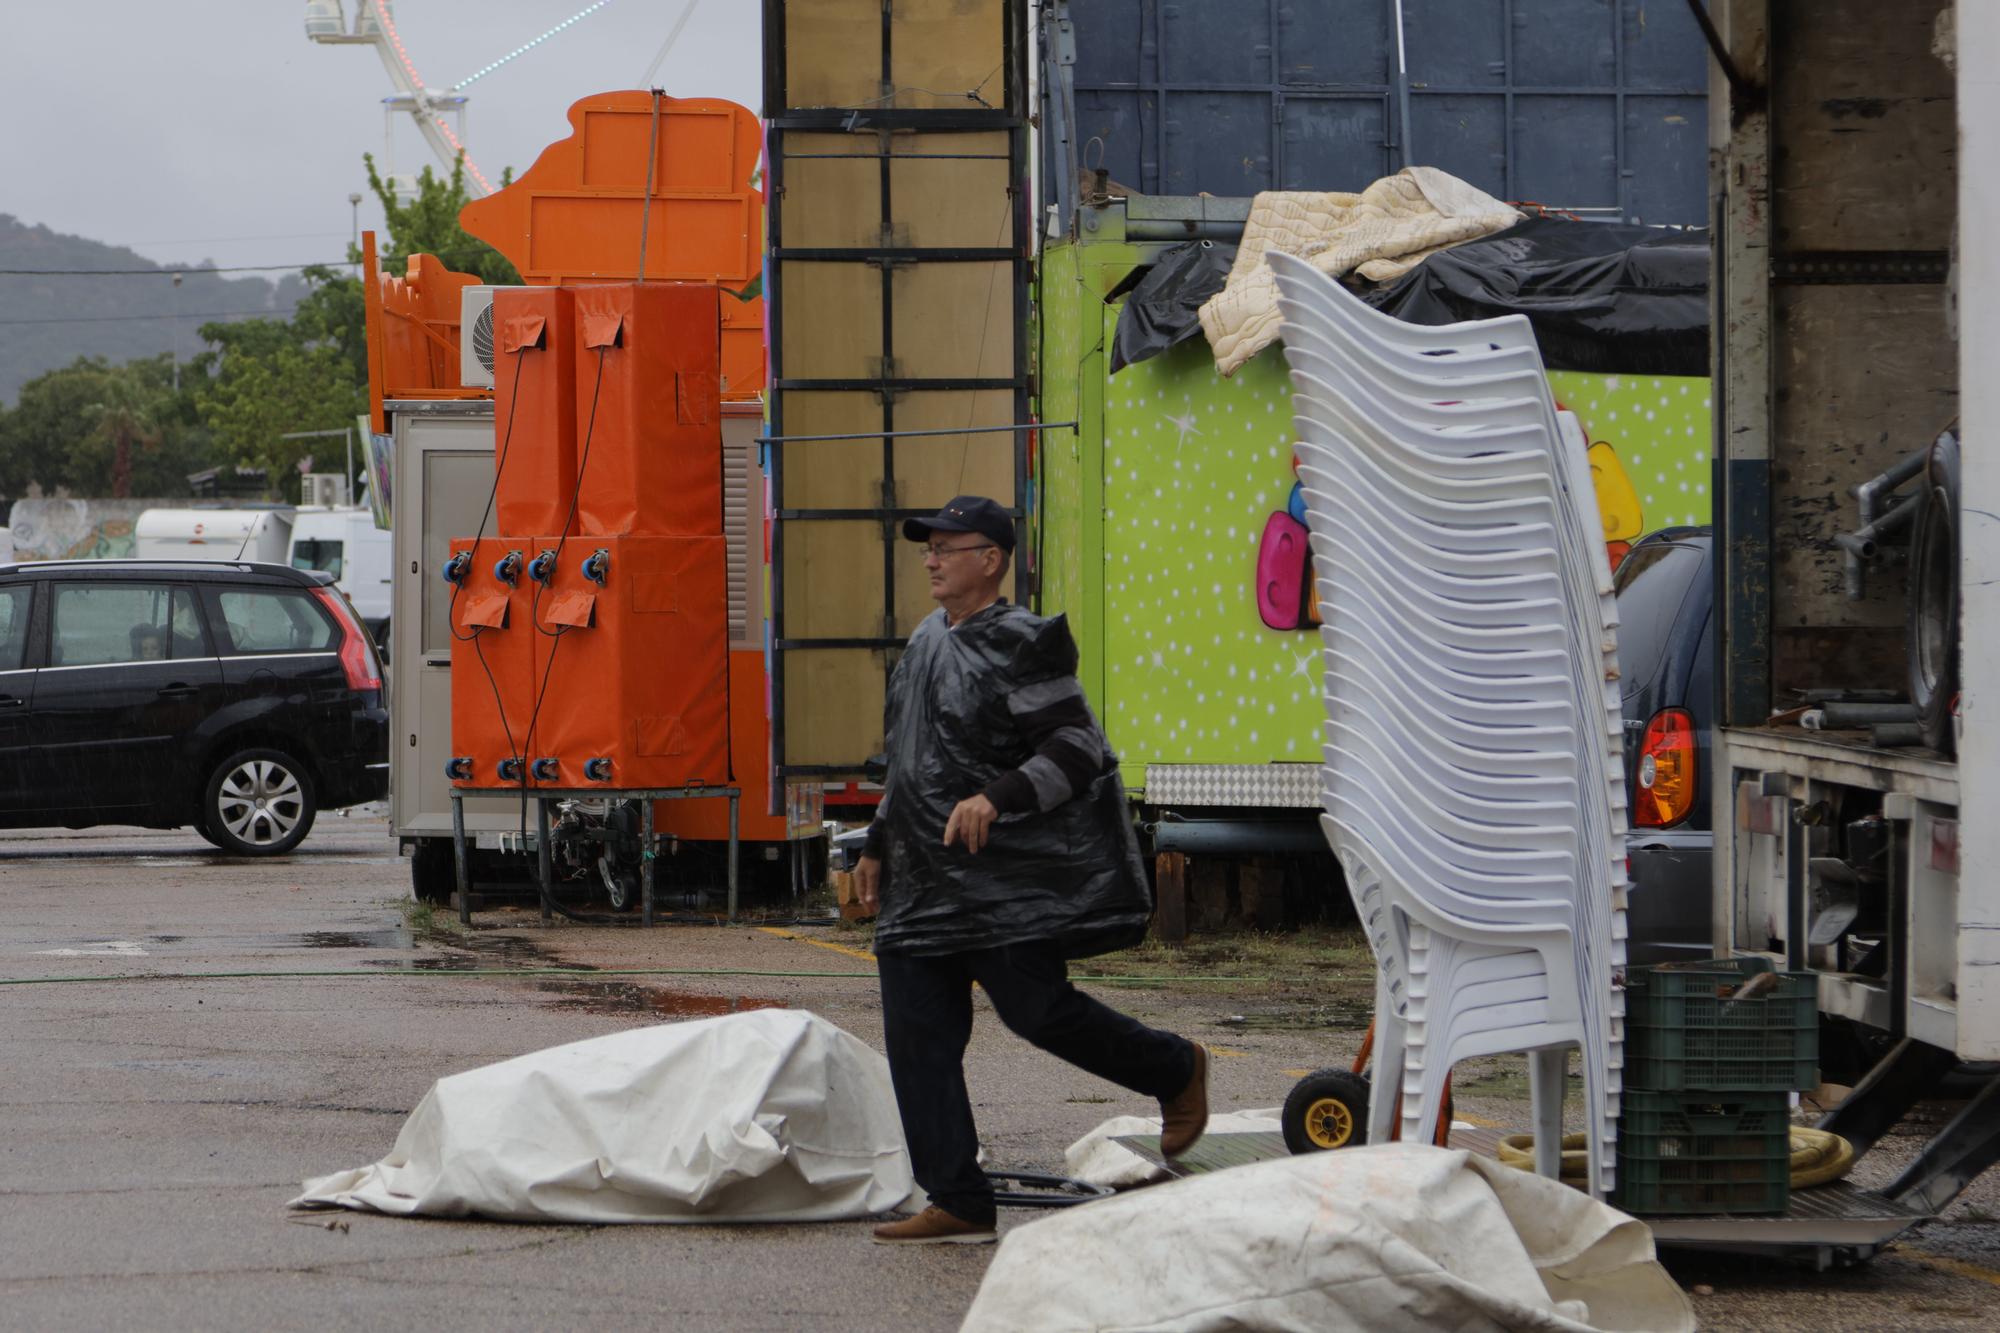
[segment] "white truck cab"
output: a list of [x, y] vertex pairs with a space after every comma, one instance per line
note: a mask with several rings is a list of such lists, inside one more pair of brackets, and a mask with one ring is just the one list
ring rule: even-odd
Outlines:
[[379, 645], [386, 646], [391, 612], [391, 532], [377, 527], [370, 508], [303, 506], [296, 511], [291, 530], [287, 562], [298, 569], [323, 570], [331, 574]]

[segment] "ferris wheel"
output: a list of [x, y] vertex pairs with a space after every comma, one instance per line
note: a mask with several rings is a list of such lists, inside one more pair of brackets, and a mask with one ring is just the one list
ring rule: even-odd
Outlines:
[[[385, 175], [398, 194], [415, 195], [414, 179], [394, 174], [394, 128], [399, 116], [408, 116], [447, 171], [462, 158], [470, 188], [480, 198], [496, 188], [475, 163], [465, 145], [466, 88], [611, 4], [613, 0], [595, 0], [566, 19], [448, 87], [436, 90], [424, 83], [395, 24], [393, 0], [358, 0], [352, 28], [347, 24], [342, 0], [306, 0], [304, 22], [308, 39], [323, 45], [372, 45], [377, 51], [397, 92], [385, 100]], [[700, 0], [689, 0], [639, 84], [648, 86], [688, 22]]]

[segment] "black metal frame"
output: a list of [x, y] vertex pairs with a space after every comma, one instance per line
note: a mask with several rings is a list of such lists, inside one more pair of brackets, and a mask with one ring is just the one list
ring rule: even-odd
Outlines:
[[[900, 521], [920, 513], [895, 505], [896, 396], [910, 391], [1013, 391], [1013, 422], [1028, 422], [1029, 417], [1028, 345], [1031, 215], [1028, 196], [1027, 16], [1030, 0], [1002, 0], [1004, 95], [1000, 107], [922, 109], [879, 107], [793, 108], [787, 93], [787, 0], [764, 0], [764, 116], [767, 123], [767, 330], [770, 351], [768, 465], [775, 508], [771, 548], [773, 759], [780, 777], [825, 777], [862, 774], [867, 756], [855, 756], [852, 764], [798, 765], [786, 763], [786, 652], [859, 647], [894, 652], [904, 642], [896, 633], [896, 564]], [[786, 136], [793, 132], [875, 134], [874, 153], [800, 155], [872, 158], [879, 163], [880, 218], [887, 229], [894, 206], [889, 131], [940, 133], [1007, 133], [1014, 220], [1012, 247], [785, 247], [782, 229]], [[1013, 261], [1014, 375], [1003, 378], [909, 378], [895, 375], [893, 272], [898, 267], [926, 263], [997, 263]], [[878, 265], [882, 287], [882, 363], [878, 377], [862, 379], [788, 379], [783, 362], [783, 265], [788, 260]], [[883, 605], [881, 637], [799, 638], [786, 634], [784, 559], [786, 523], [873, 520], [883, 525]], [[874, 509], [812, 509], [785, 504], [785, 401], [788, 391], [876, 392], [882, 403], [882, 503]], [[1015, 567], [1015, 596], [1029, 586], [1026, 432], [1014, 437], [1015, 526], [1023, 558]], [[882, 8], [879, 86], [893, 88], [893, 11], [886, 3]], [[996, 154], [921, 154], [917, 161], [941, 157], [998, 160]]]
[[[741, 789], [734, 785], [629, 789], [535, 787], [537, 870], [542, 925], [552, 925], [553, 866], [549, 809], [551, 801], [567, 799], [602, 800], [637, 800], [641, 810], [641, 888], [642, 924], [647, 927], [655, 925], [655, 867], [658, 836], [656, 832], [654, 803], [658, 800], [727, 798], [729, 806], [726, 881], [728, 922], [736, 921], [739, 891]], [[465, 788], [454, 787], [451, 794], [455, 889], [460, 924], [471, 924], [471, 886], [464, 817]]]

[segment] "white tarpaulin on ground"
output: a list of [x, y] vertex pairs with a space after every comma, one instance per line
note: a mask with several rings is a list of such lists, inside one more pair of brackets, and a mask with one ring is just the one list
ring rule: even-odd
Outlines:
[[1688, 1300], [1657, 1261], [1647, 1226], [1566, 1186], [1462, 1151], [1391, 1144], [1306, 1155], [1205, 1174], [1064, 1210], [1006, 1234], [960, 1333], [1080, 1330], [1301, 1330], [1549, 1330], [1653, 1330], [1682, 1333], [1696, 1327]]
[[891, 1210], [915, 1190], [885, 1059], [860, 1040], [807, 1011], [773, 1009], [639, 1029], [545, 1050], [438, 1080], [405, 1123], [389, 1156], [373, 1165], [308, 1181], [293, 1207], [342, 1207], [396, 1214], [593, 1223], [795, 1221], [859, 1218]]
[[[1155, 1162], [1114, 1141], [1119, 1137], [1160, 1134], [1162, 1127], [1162, 1117], [1116, 1116], [1103, 1122], [1065, 1149], [1065, 1169], [1071, 1178], [1117, 1190], [1169, 1179], [1169, 1173]], [[1211, 1135], [1255, 1132], [1282, 1133], [1281, 1113], [1275, 1108], [1213, 1114], [1204, 1133]]]

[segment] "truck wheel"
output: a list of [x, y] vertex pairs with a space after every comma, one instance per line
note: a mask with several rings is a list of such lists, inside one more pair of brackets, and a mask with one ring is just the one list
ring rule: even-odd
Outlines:
[[232, 753], [214, 768], [204, 790], [202, 822], [220, 850], [238, 855], [265, 856], [289, 853], [310, 832], [316, 813], [316, 796], [309, 773], [299, 761], [277, 749], [255, 748]]
[[456, 889], [454, 857], [450, 840], [439, 837], [425, 837], [415, 841], [411, 858], [412, 895], [419, 901], [434, 904], [449, 904]]
[[1281, 1114], [1281, 1125], [1286, 1146], [1294, 1155], [1358, 1145], [1366, 1141], [1367, 1112], [1370, 1086], [1366, 1078], [1345, 1070], [1321, 1069], [1300, 1080], [1287, 1096]]
[[1948, 430], [1933, 443], [1923, 474], [1923, 502], [1918, 511], [1910, 549], [1910, 577], [1907, 601], [1906, 642], [1912, 703], [1916, 706], [1924, 744], [1948, 754], [1955, 751], [1954, 713], [1959, 689], [1958, 650], [1959, 627], [1958, 542], [1959, 440]]

